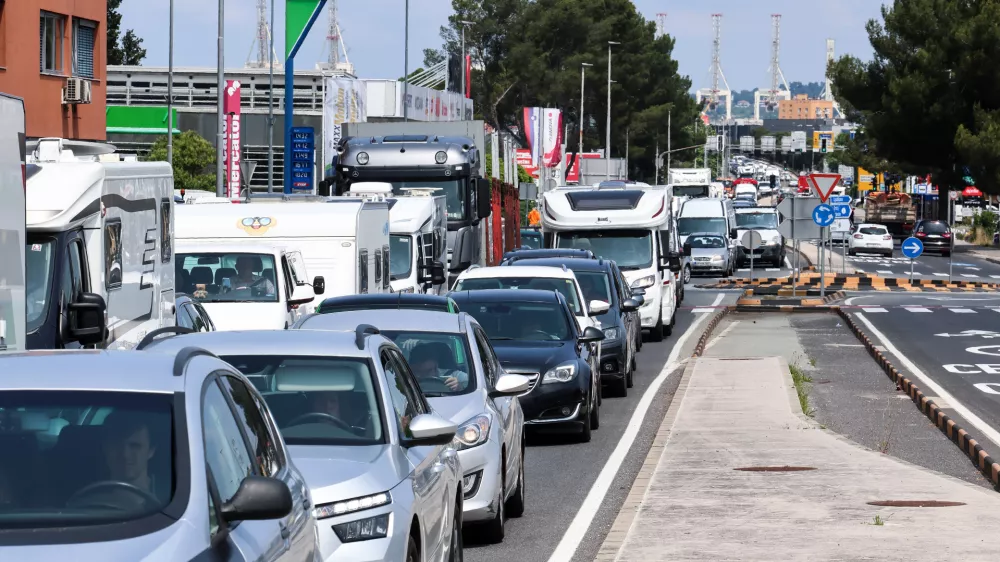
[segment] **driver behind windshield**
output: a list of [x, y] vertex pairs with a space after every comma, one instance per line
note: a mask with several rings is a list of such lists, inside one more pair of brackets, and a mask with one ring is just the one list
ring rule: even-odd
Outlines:
[[327, 414], [362, 432], [367, 432], [368, 413], [362, 409], [350, 408], [348, 393], [337, 391], [319, 391], [311, 393], [311, 406], [314, 412]]
[[238, 275], [231, 279], [232, 290], [245, 289], [254, 289], [262, 292], [269, 296], [273, 296], [276, 292], [275, 285], [269, 278], [255, 275], [254, 271], [255, 261], [253, 257], [249, 256], [239, 256], [236, 261], [235, 268]]
[[450, 354], [451, 350], [446, 344], [425, 343], [415, 346], [409, 356], [408, 361], [412, 371], [419, 383], [429, 380], [437, 380], [442, 382], [453, 391], [458, 391], [464, 389], [468, 386], [469, 374], [456, 368], [442, 368], [441, 354]]
[[171, 481], [159, 481], [155, 475], [150, 473], [149, 464], [157, 452], [151, 433], [148, 421], [140, 414], [118, 410], [110, 414], [106, 419], [104, 425], [107, 431], [103, 440], [102, 449], [108, 476], [108, 480], [128, 484], [154, 497], [162, 502], [170, 496]]

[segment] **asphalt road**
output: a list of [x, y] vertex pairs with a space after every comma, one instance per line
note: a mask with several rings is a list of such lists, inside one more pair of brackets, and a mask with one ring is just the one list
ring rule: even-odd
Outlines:
[[789, 317], [800, 344], [811, 360], [801, 364], [813, 380], [809, 393], [809, 402], [814, 412], [814, 419], [828, 429], [872, 450], [986, 487], [991, 487], [989, 481], [977, 470], [966, 456], [919, 411], [906, 394], [899, 391], [839, 317], [831, 314], [798, 314]]
[[1000, 294], [921, 294], [885, 293], [850, 297], [844, 301], [848, 312], [859, 319], [862, 326], [873, 340], [884, 347], [894, 358], [894, 364], [908, 375], [932, 399], [981, 443], [993, 455], [1000, 455]]
[[[974, 257], [959, 246], [950, 258], [934, 253], [925, 253], [914, 261], [914, 278], [949, 279], [949, 262], [951, 262], [952, 279], [962, 281], [976, 281], [1000, 283], [1000, 265], [983, 259]], [[855, 256], [847, 256], [848, 264], [859, 272], [874, 273], [888, 277], [908, 277], [910, 273], [910, 260], [902, 255], [900, 248], [901, 240], [895, 240], [895, 254], [892, 258], [873, 254], [859, 254]], [[836, 241], [832, 251], [844, 256], [843, 250]]]
[[[653, 381], [664, 369], [668, 359], [683, 360], [689, 356], [703, 330], [714, 303], [725, 304], [735, 301], [735, 295], [726, 295], [719, 301], [721, 292], [687, 291], [683, 309], [679, 309], [674, 334], [661, 343], [646, 342], [637, 358], [638, 366], [634, 385], [626, 398], [605, 398], [601, 410], [601, 425], [588, 444], [575, 444], [559, 438], [530, 439], [526, 454], [526, 511], [523, 517], [507, 521], [505, 542], [495, 545], [477, 543], [474, 536], [466, 536], [465, 559], [471, 562], [506, 560], [532, 562], [548, 561], [567, 531], [610, 458], [618, 456], [613, 453], [630, 425], [639, 425], [633, 445], [627, 450], [606, 496], [583, 522], [586, 531], [572, 560], [593, 560], [607, 532], [618, 513], [651, 444], [656, 431], [672, 398], [680, 377], [677, 369], [672, 369], [655, 394], [644, 417], [632, 421], [633, 415]], [[683, 338], [680, 352], [671, 354], [678, 341]]]

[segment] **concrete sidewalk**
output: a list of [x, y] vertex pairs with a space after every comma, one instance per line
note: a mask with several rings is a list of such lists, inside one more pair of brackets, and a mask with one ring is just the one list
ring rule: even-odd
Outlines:
[[[775, 315], [774, 320], [730, 322], [708, 346], [707, 356], [690, 362], [649, 457], [630, 494], [597, 559], [636, 562], [679, 560], [934, 560], [1000, 560], [1000, 541], [995, 533], [1000, 524], [1000, 494], [863, 448], [817, 425], [802, 414], [787, 365], [797, 345], [788, 346], [787, 322]], [[878, 507], [867, 503], [888, 500], [932, 500], [965, 503], [959, 506], [930, 508]], [[812, 467], [816, 470], [792, 472], [746, 472], [736, 467]]]

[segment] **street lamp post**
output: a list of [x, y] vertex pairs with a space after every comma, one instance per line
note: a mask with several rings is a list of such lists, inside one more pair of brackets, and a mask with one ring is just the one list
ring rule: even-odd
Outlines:
[[[458, 22], [462, 26], [461, 43], [461, 77], [462, 75], [461, 83], [462, 85], [461, 96], [465, 99], [467, 90], [466, 77], [466, 56], [465, 35], [466, 27], [473, 24], [473, 22], [463, 20]], [[463, 104], [463, 116], [464, 114], [464, 102]]]
[[589, 63], [581, 63], [581, 90], [579, 124], [579, 139], [578, 154], [577, 158], [579, 158], [583, 151], [584, 118], [584, 103], [585, 81], [585, 71], [586, 67], [592, 67], [593, 65]]
[[172, 166], [173, 156], [173, 125], [172, 121], [173, 101], [173, 58], [174, 50], [173, 46], [174, 40], [174, 0], [170, 0], [169, 5], [169, 17], [168, 32], [169, 36], [168, 45], [168, 66], [167, 89], [167, 160]]
[[408, 85], [409, 81], [408, 72], [408, 51], [409, 13], [409, 0], [405, 0], [405, 4], [404, 17], [405, 21], [404, 28], [404, 95], [403, 106], [404, 122], [408, 121]]
[[216, 169], [217, 173], [216, 188], [216, 196], [221, 197], [227, 196], [224, 189], [224, 150], [225, 140], [224, 136], [225, 118], [223, 103], [225, 91], [224, 64], [224, 0], [218, 0], [218, 33], [217, 56], [217, 124]]
[[269, 104], [268, 117], [268, 134], [269, 138], [268, 153], [268, 186], [267, 190], [269, 194], [273, 193], [274, 185], [274, 123], [275, 119], [274, 114], [274, 8], [274, 0], [270, 0], [270, 7], [269, 50], [268, 56], [269, 62], [269, 93], [268, 100]]
[[608, 54], [607, 97], [607, 112], [605, 156], [606, 162], [606, 179], [610, 180], [611, 134], [611, 82], [611, 47], [615, 45], [620, 45], [620, 42], [608, 41]]

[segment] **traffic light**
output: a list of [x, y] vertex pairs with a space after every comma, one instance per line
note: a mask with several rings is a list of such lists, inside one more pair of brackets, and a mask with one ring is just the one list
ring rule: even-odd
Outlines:
[[821, 153], [826, 153], [827, 151], [827, 139], [823, 138], [825, 139], [821, 139]]
[[769, 180], [770, 186], [774, 190], [777, 186], [777, 176], [773, 174], [769, 175]]

